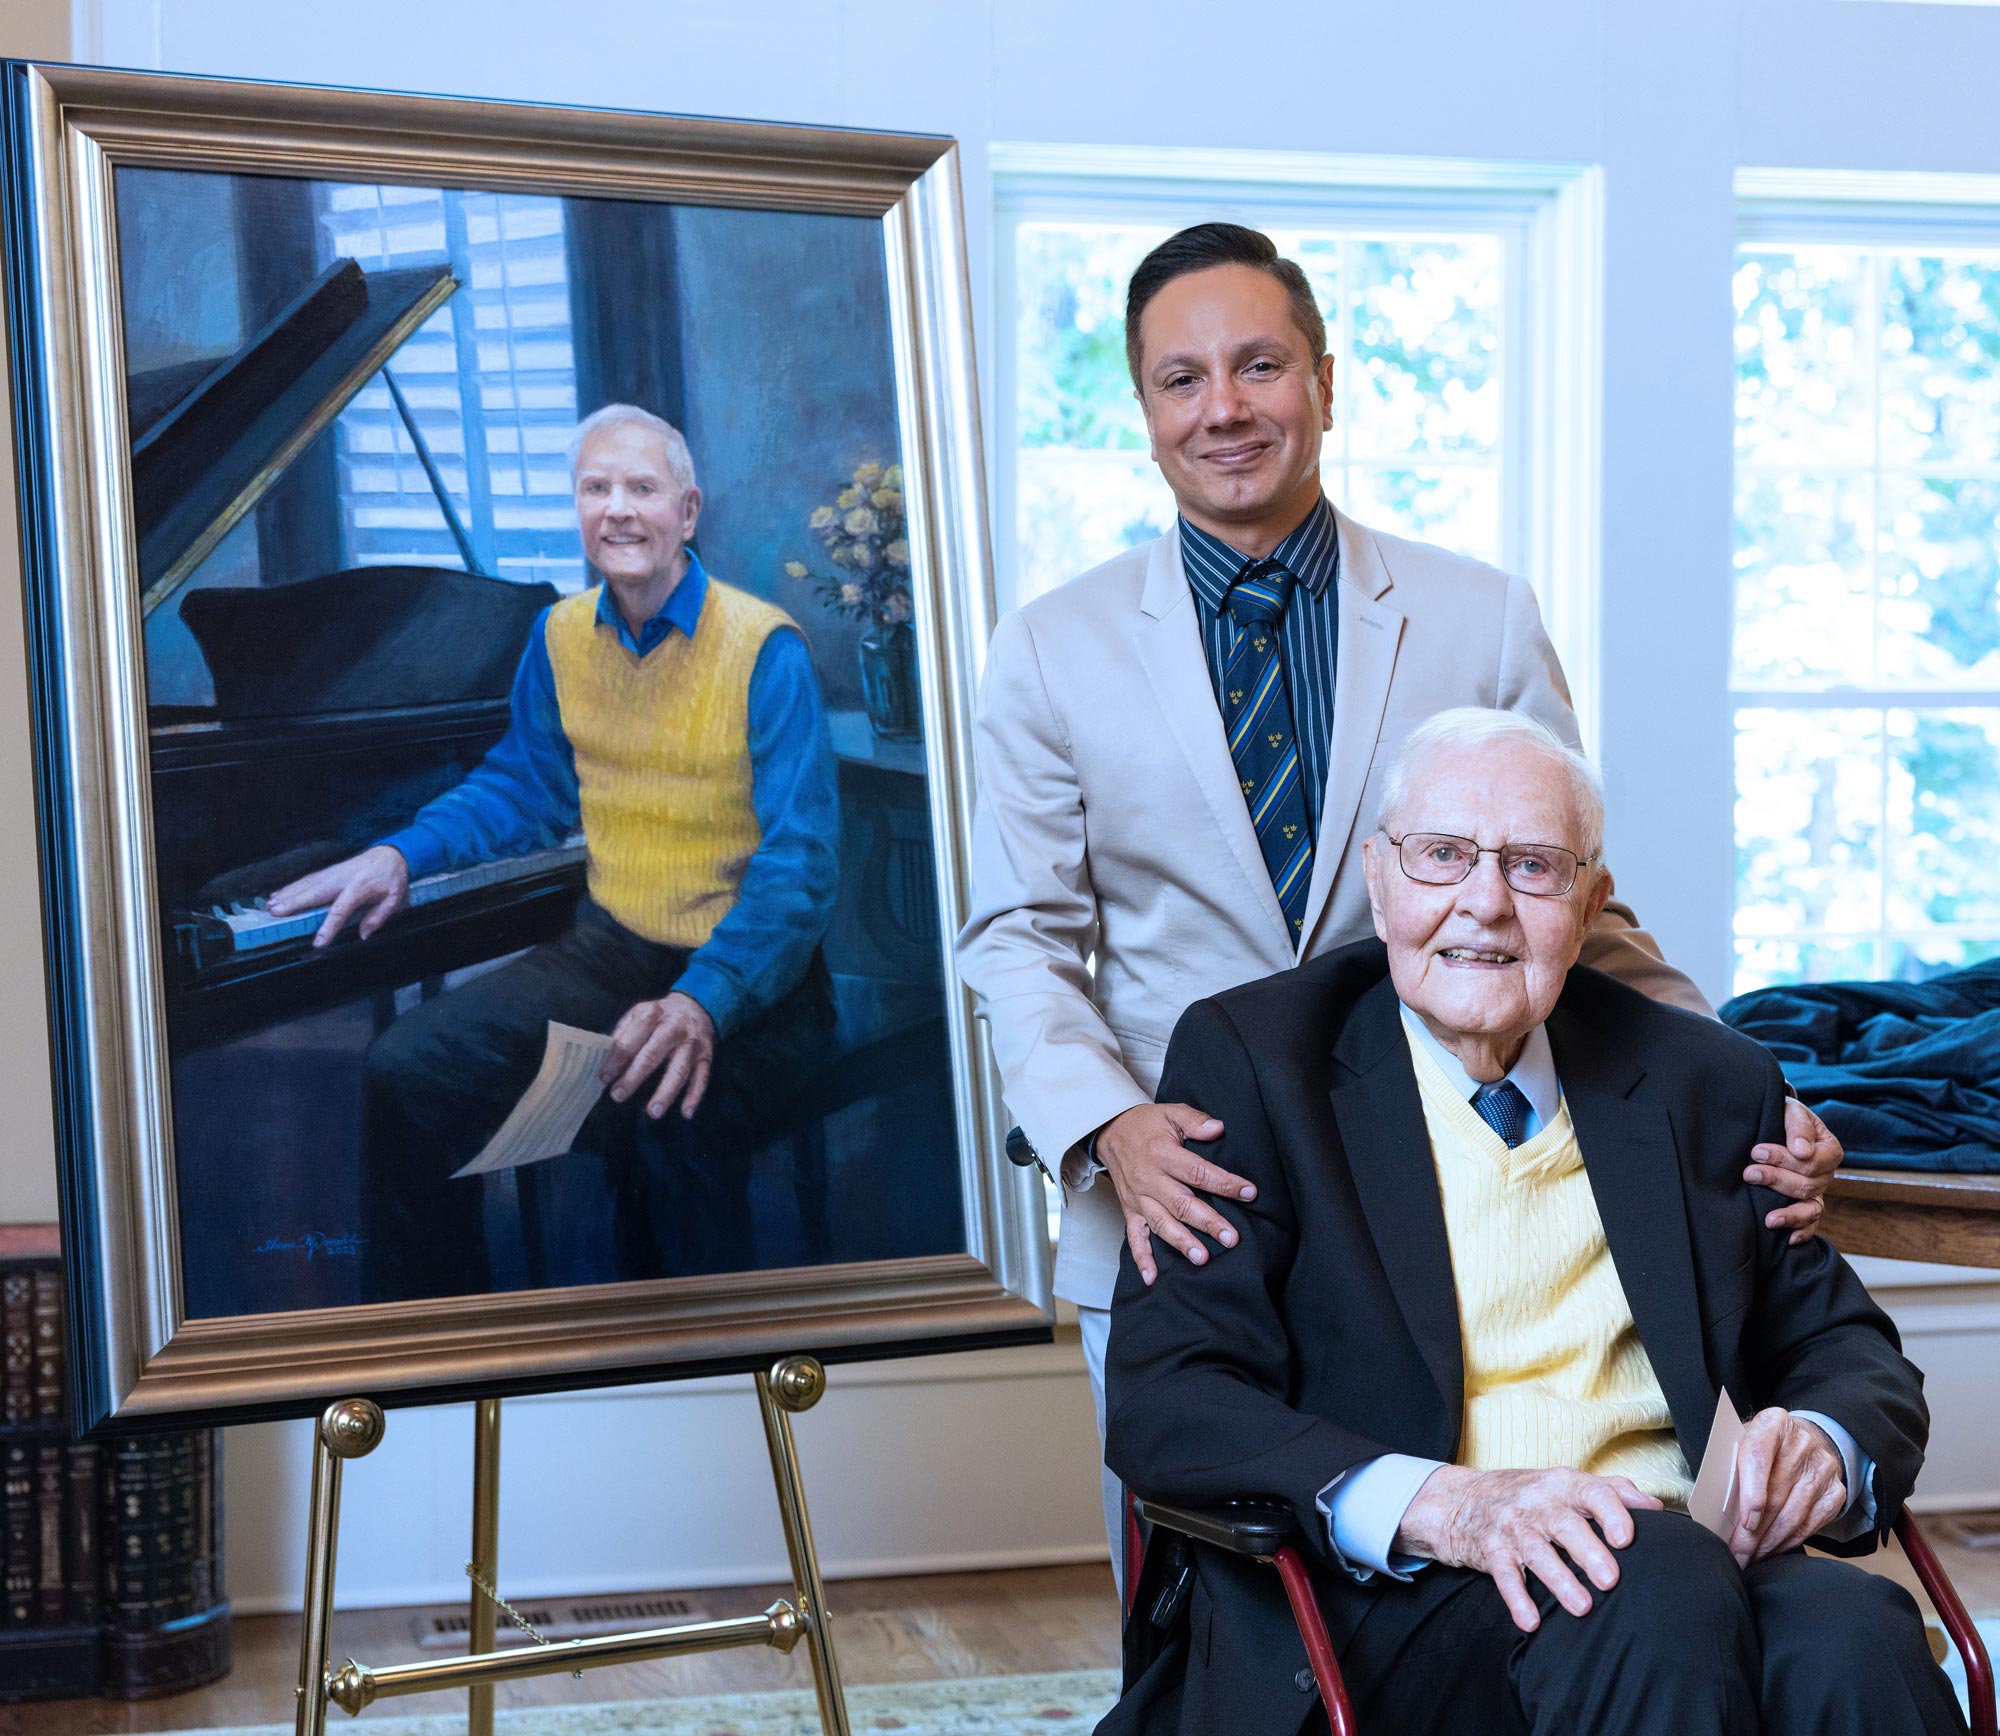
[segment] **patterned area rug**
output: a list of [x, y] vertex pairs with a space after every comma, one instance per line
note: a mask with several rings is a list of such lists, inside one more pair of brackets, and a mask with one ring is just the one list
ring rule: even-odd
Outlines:
[[[854, 1736], [1085, 1736], [1107, 1712], [1117, 1695], [1118, 1677], [1114, 1671], [1073, 1671], [1052, 1674], [960, 1679], [920, 1683], [849, 1685], [846, 1698]], [[500, 1711], [496, 1717], [496, 1736], [822, 1736], [814, 1696], [806, 1690]], [[354, 1728], [372, 1736], [464, 1736], [464, 1712], [385, 1718], [379, 1705], [356, 1724], [336, 1709], [329, 1712], [329, 1733]], [[182, 1736], [291, 1736], [292, 1724], [186, 1732]]]

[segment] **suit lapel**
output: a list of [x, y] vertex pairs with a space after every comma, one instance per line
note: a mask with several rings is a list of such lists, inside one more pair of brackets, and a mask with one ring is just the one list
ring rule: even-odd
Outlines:
[[1446, 1227], [1428, 1131], [1392, 985], [1385, 979], [1361, 998], [1335, 1046], [1335, 1058], [1347, 1072], [1336, 1075], [1332, 1104], [1348, 1166], [1378, 1255], [1399, 1308], [1436, 1383], [1449, 1420], [1453, 1449], [1462, 1423], [1464, 1375], [1461, 1330]]
[[1251, 903], [1265, 916], [1283, 961], [1293, 957], [1290, 930], [1257, 840], [1226, 740], [1200, 636], [1199, 617], [1182, 567], [1177, 529], [1169, 532], [1153, 545], [1134, 633], [1137, 653], [1169, 727], [1208, 806], [1216, 827], [1242, 869]]
[[1328, 767], [1299, 952], [1303, 956], [1328, 905], [1335, 879], [1353, 832], [1391, 685], [1405, 617], [1380, 599], [1391, 589], [1391, 580], [1372, 535], [1336, 511], [1340, 550], [1337, 590], [1339, 616], [1334, 711]]
[[1632, 1096], [1644, 1068], [1604, 1043], [1595, 1028], [1560, 1004], [1548, 1023], [1552, 1050], [1610, 1251], [1639, 1335], [1673, 1416], [1679, 1441], [1691, 1467], [1700, 1466], [1717, 1392], [1707, 1370], [1682, 1176], [1673, 1130], [1663, 1107]]

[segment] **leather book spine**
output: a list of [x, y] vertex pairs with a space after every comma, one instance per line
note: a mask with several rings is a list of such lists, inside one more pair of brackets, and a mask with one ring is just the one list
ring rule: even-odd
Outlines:
[[148, 1441], [142, 1437], [118, 1439], [109, 1449], [109, 1462], [104, 1475], [105, 1503], [105, 1618], [110, 1626], [127, 1629], [142, 1628], [149, 1624], [152, 1605], [151, 1552], [149, 1546], [147, 1500]]
[[39, 1626], [58, 1627], [64, 1619], [63, 1544], [63, 1517], [65, 1477], [62, 1445], [46, 1441], [37, 1448], [38, 1612]]
[[66, 1447], [69, 1492], [64, 1539], [64, 1576], [67, 1620], [80, 1625], [96, 1626], [102, 1612], [101, 1507], [97, 1446], [74, 1442]]
[[32, 1274], [18, 1264], [0, 1271], [0, 1353], [5, 1359], [0, 1365], [0, 1425], [11, 1427], [31, 1422], [34, 1413], [33, 1374]]
[[58, 1266], [42, 1266], [32, 1273], [33, 1384], [34, 1414], [39, 1421], [59, 1422], [64, 1414], [62, 1274]]
[[22, 1440], [9, 1440], [4, 1447], [4, 1458], [0, 1460], [0, 1537], [4, 1537], [4, 1599], [0, 1603], [0, 1617], [9, 1628], [35, 1626], [38, 1615], [38, 1532], [36, 1522], [35, 1469], [32, 1445]]
[[195, 1613], [200, 1606], [197, 1601], [199, 1494], [200, 1431], [189, 1431], [175, 1435], [170, 1462], [172, 1485], [171, 1547], [164, 1620], [175, 1621]]
[[198, 1613], [221, 1601], [220, 1440], [213, 1429], [197, 1433], [195, 1483], [196, 1513], [192, 1613]]

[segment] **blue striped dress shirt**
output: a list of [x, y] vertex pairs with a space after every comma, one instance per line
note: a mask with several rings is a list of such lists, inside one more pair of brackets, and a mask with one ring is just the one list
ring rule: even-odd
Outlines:
[[[1317, 836], [1328, 770], [1335, 692], [1338, 610], [1334, 585], [1338, 567], [1337, 519], [1323, 494], [1305, 519], [1271, 553], [1298, 580], [1280, 626], [1280, 641], [1310, 821]], [[1181, 517], [1179, 525], [1183, 564], [1197, 605], [1206, 660], [1219, 710], [1234, 626], [1222, 608], [1229, 587], [1250, 558]]]

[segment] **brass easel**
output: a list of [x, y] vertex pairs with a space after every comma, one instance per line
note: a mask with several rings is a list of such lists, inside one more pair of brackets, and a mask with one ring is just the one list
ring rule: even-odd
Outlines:
[[759, 1616], [682, 1624], [501, 1652], [496, 1649], [495, 1604], [478, 1586], [497, 1587], [500, 1400], [481, 1400], [476, 1410], [470, 1654], [464, 1658], [373, 1668], [348, 1660], [337, 1672], [329, 1669], [340, 1488], [343, 1464], [375, 1450], [385, 1431], [384, 1412], [371, 1400], [351, 1399], [329, 1406], [317, 1423], [295, 1736], [325, 1736], [328, 1702], [356, 1715], [376, 1699], [466, 1686], [470, 1736], [491, 1736], [495, 1682], [751, 1645], [767, 1645], [788, 1653], [804, 1638], [809, 1652], [823, 1736], [851, 1736], [790, 1420], [792, 1414], [811, 1408], [825, 1392], [825, 1371], [815, 1358], [791, 1355], [755, 1377], [797, 1602], [777, 1601]]

